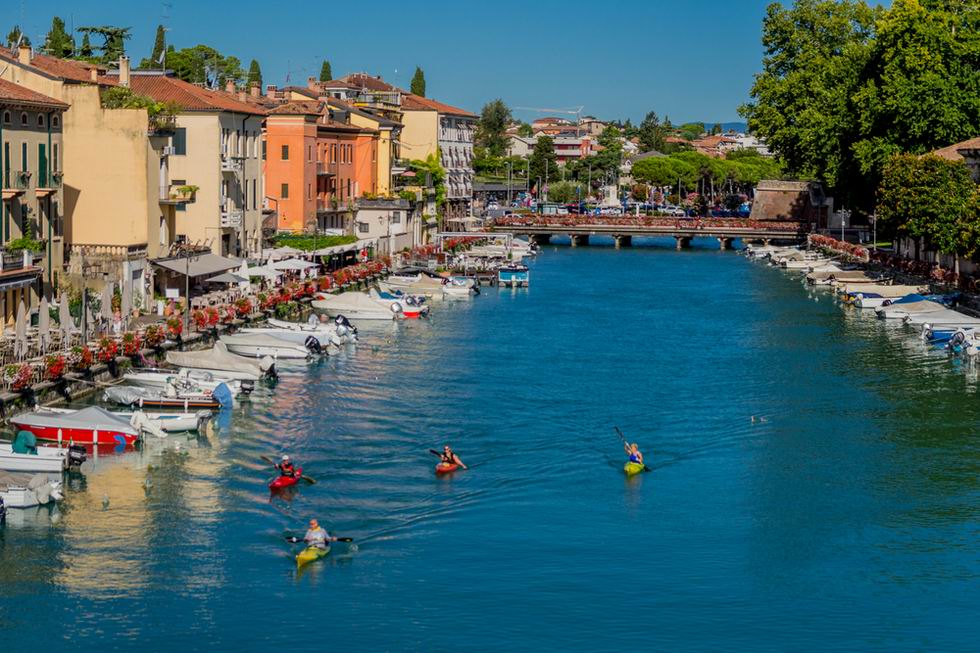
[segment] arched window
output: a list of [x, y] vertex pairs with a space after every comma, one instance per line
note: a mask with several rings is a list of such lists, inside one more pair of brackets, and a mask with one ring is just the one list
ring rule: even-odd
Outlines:
[[53, 115], [51, 121], [51, 125], [56, 128], [60, 127], [60, 119], [58, 115]]
[[21, 126], [27, 127], [29, 123], [28, 118], [28, 114], [25, 112], [21, 114]]
[[3, 114], [3, 123], [6, 124], [10, 124], [11, 122], [11, 115], [9, 111], [4, 111]]
[[40, 127], [44, 127], [45, 123], [44, 116], [43, 114], [38, 114], [37, 119], [37, 126]]

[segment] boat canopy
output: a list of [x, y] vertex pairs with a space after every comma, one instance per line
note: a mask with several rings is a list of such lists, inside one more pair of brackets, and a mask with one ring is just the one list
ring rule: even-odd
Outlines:
[[138, 435], [140, 431], [131, 424], [128, 419], [114, 414], [98, 406], [91, 406], [80, 410], [68, 413], [55, 412], [42, 410], [22, 414], [11, 420], [20, 425], [49, 428], [79, 429], [105, 431], [120, 431], [126, 433]]

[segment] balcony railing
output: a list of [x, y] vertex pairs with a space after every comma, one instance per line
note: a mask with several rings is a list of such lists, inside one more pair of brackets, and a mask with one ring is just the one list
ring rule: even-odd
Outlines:
[[194, 203], [196, 199], [197, 186], [181, 185], [178, 186], [172, 185], [167, 189], [162, 189], [160, 203], [170, 205]]
[[242, 170], [243, 166], [243, 161], [241, 158], [223, 154], [221, 161], [221, 168], [222, 172], [226, 172], [233, 173]]
[[150, 135], [163, 135], [175, 132], [177, 128], [177, 119], [176, 115], [158, 115], [149, 117], [147, 133]]
[[3, 186], [4, 190], [24, 191], [30, 187], [30, 182], [32, 173], [28, 171], [7, 171], [4, 175], [4, 181]]
[[228, 209], [226, 210], [222, 210], [220, 218], [220, 227], [225, 228], [240, 228], [243, 220], [243, 211], [240, 209]]
[[329, 169], [330, 165], [326, 162], [321, 161], [317, 161], [316, 166], [317, 176], [333, 176], [337, 174]]
[[2, 250], [2, 270], [4, 273], [18, 270], [33, 266], [33, 255], [28, 250], [17, 250], [13, 251]]

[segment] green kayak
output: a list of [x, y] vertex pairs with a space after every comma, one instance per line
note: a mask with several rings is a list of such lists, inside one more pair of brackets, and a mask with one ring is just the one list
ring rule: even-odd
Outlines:
[[627, 462], [624, 466], [624, 471], [627, 476], [632, 476], [639, 473], [643, 472], [645, 468], [643, 464], [635, 462]]
[[298, 554], [296, 556], [297, 567], [302, 567], [304, 565], [322, 558], [329, 554], [330, 550], [330, 547], [323, 549], [311, 546], [306, 548]]

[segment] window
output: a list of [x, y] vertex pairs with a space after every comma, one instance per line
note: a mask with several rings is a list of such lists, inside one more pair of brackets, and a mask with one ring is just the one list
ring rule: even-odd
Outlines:
[[262, 160], [266, 160], [267, 156], [267, 142], [263, 140], [261, 146], [261, 156]]
[[351, 196], [352, 186], [351, 181], [349, 178], [347, 181], [347, 185], [346, 196], [349, 198]]
[[338, 145], [335, 144], [331, 145], [331, 150], [330, 163], [336, 163], [337, 161], [337, 146]]
[[358, 222], [358, 231], [363, 234], [369, 233], [370, 229], [370, 227], [368, 223], [362, 222]]
[[21, 152], [21, 162], [22, 160], [21, 169], [23, 171], [29, 171], [28, 147], [27, 143], [22, 143]]
[[186, 145], [186, 128], [177, 128], [172, 138], [172, 142], [174, 149], [174, 153], [177, 155], [186, 155], [187, 150]]
[[53, 117], [52, 115], [51, 123], [52, 127], [56, 128], [60, 127], [60, 119], [58, 115], [54, 115]]
[[253, 209], [258, 208], [256, 194], [256, 180], [253, 179], [251, 182], [251, 186], [252, 204]]
[[281, 186], [280, 199], [288, 199], [289, 195], [289, 188], [288, 183], [282, 183]]
[[37, 160], [38, 170], [38, 187], [44, 188], [48, 187], [48, 167], [46, 145], [42, 143], [38, 143], [38, 156]]
[[10, 124], [11, 122], [11, 115], [9, 111], [4, 111], [3, 114], [3, 123], [6, 124]]
[[308, 184], [308, 194], [307, 198], [308, 200], [312, 200], [313, 196], [312, 188], [312, 184]]
[[286, 161], [290, 160], [289, 159], [289, 146], [287, 145], [282, 145], [281, 148], [281, 160]]
[[314, 158], [313, 157], [313, 153], [314, 149], [313, 146], [308, 146], [308, 162], [313, 162]]
[[25, 112], [21, 114], [21, 126], [27, 127], [29, 123], [28, 118], [28, 114]]
[[396, 211], [392, 213], [390, 222], [393, 224], [400, 224], [401, 220], [401, 215], [400, 211]]
[[42, 114], [38, 114], [37, 119], [37, 126], [43, 128], [45, 125], [44, 115]]
[[52, 143], [52, 161], [51, 165], [54, 172], [60, 172], [60, 163], [59, 158], [60, 152], [60, 148], [58, 143]]

